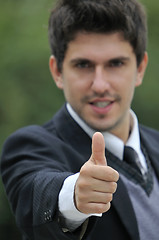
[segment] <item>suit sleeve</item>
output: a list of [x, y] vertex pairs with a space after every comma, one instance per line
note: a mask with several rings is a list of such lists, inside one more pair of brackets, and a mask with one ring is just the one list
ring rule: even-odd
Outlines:
[[41, 127], [37, 126], [33, 126], [24, 128], [11, 135], [4, 145], [1, 161], [1, 172], [2, 178], [11, 207], [16, 218], [17, 224], [27, 239], [36, 240], [54, 240], [58, 239], [66, 240], [80, 239], [80, 229], [77, 229], [74, 233], [68, 232], [64, 233], [60, 225], [58, 215], [58, 196], [65, 179], [72, 174], [71, 169], [71, 165], [67, 164], [68, 158], [65, 153], [65, 148], [61, 140], [49, 133]]

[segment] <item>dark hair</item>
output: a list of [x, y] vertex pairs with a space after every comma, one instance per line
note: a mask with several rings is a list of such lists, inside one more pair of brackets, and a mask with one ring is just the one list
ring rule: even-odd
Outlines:
[[57, 3], [56, 7], [52, 10], [49, 21], [49, 39], [52, 53], [55, 57], [57, 61], [58, 69], [62, 72], [62, 66], [65, 55], [69, 42], [75, 38], [77, 32], [83, 31], [87, 32], [104, 33], [122, 32], [125, 39], [132, 45], [137, 61], [137, 65], [139, 65], [143, 58], [147, 43], [147, 27], [146, 16], [144, 8], [137, 0], [62, 0]]

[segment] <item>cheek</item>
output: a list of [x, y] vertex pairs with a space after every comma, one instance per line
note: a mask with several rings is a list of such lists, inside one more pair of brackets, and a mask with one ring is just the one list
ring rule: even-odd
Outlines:
[[65, 81], [64, 85], [65, 91], [69, 92], [69, 94], [76, 97], [78, 96], [87, 94], [91, 88], [91, 84], [89, 80], [86, 78], [80, 78], [76, 76], [72, 75], [68, 78], [67, 77], [67, 81]]
[[64, 84], [64, 88], [63, 89], [66, 100], [72, 103], [77, 101], [80, 97], [80, 96], [82, 93], [82, 92], [77, 83], [75, 82], [77, 81], [73, 81], [69, 79], [69, 80], [68, 82], [65, 78]]
[[130, 73], [128, 74], [122, 75], [122, 77], [115, 79], [117, 80], [113, 83], [112, 88], [114, 91], [115, 92], [125, 101], [130, 101], [132, 99], [134, 92], [136, 81], [136, 76], [132, 75]]
[[134, 94], [135, 86], [135, 81], [133, 81], [131, 82], [125, 86], [124, 90], [125, 94], [125, 103], [129, 105], [131, 104]]

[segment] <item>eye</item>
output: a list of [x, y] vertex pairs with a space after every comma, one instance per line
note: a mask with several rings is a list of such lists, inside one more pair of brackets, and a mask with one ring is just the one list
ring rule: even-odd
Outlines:
[[110, 64], [111, 67], [120, 67], [124, 65], [124, 62], [122, 60], [118, 59], [115, 59], [111, 61]]
[[94, 66], [87, 60], [82, 60], [78, 62], [77, 62], [75, 66], [78, 68], [82, 69], [91, 68]]

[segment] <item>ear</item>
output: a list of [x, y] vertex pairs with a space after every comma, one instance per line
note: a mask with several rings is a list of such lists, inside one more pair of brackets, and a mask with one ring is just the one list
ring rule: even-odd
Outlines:
[[137, 69], [137, 77], [135, 87], [136, 85], [136, 87], [141, 85], [143, 80], [143, 79], [146, 69], [148, 62], [148, 55], [146, 51], [145, 53], [141, 63], [140, 64]]
[[56, 85], [59, 89], [63, 89], [63, 83], [62, 74], [59, 70], [57, 65], [57, 61], [55, 57], [52, 55], [51, 54], [49, 61], [49, 65], [50, 71]]

